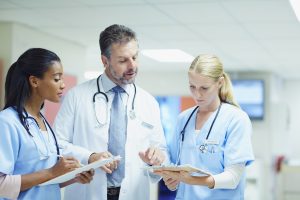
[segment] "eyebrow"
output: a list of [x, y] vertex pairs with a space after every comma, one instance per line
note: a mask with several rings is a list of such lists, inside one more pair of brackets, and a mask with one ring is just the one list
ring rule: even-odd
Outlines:
[[[119, 56], [116, 58], [129, 58], [126, 56]], [[136, 54], [135, 54], [132, 56], [129, 57], [134, 57], [138, 55], [139, 53], [137, 50]]]
[[64, 75], [63, 74], [62, 72], [56, 72], [58, 73], [53, 73], [52, 76], [60, 75]]

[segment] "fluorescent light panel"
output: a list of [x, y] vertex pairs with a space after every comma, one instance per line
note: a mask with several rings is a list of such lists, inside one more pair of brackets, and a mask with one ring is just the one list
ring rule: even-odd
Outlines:
[[298, 0], [290, 0], [290, 3], [298, 20], [299, 22], [300, 20], [300, 1]]
[[190, 55], [179, 49], [144, 49], [146, 50], [142, 50], [141, 52], [143, 55], [153, 59], [160, 62], [192, 62], [194, 58], [194, 57]]

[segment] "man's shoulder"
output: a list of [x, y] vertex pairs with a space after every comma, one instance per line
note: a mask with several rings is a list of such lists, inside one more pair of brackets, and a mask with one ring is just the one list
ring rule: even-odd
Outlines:
[[149, 92], [142, 88], [136, 85], [137, 93], [137, 94], [141, 95], [145, 98], [148, 98], [152, 100], [155, 100], [154, 96], [149, 93]]

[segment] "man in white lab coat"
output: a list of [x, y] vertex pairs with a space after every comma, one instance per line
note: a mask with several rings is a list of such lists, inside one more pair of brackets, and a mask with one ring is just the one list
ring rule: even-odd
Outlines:
[[[88, 164], [97, 160], [109, 157], [116, 153], [110, 152], [110, 147], [124, 152], [120, 162], [113, 162], [96, 171], [93, 180], [90, 184], [86, 185], [73, 184], [65, 189], [65, 199], [76, 200], [113, 200], [117, 199], [122, 200], [135, 200], [133, 199], [145, 200], [149, 199], [149, 179], [157, 181], [161, 178], [147, 172], [144, 168], [148, 165], [159, 165], [164, 162], [168, 162], [165, 140], [161, 123], [160, 113], [158, 104], [154, 97], [139, 87], [134, 84], [138, 69], [138, 44], [135, 33], [130, 29], [122, 25], [113, 25], [106, 28], [100, 35], [99, 41], [101, 50], [101, 59], [105, 69], [103, 74], [96, 79], [90, 80], [71, 89], [65, 97], [59, 112], [55, 120], [54, 128], [64, 155], [72, 155], [84, 164]], [[113, 101], [116, 93], [112, 91], [115, 86], [119, 86], [123, 89], [120, 97], [124, 108], [124, 118], [126, 126], [121, 134], [114, 136], [116, 140], [111, 140], [111, 135], [116, 133], [110, 133], [111, 126], [109, 125], [120, 116], [111, 117]], [[121, 180], [113, 181], [108, 177], [122, 168], [122, 164], [124, 171]], [[122, 115], [121, 110], [118, 114]]]

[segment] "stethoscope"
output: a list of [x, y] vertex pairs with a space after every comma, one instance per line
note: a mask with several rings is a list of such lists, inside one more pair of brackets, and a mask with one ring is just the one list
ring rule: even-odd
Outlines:
[[[97, 79], [97, 91], [93, 96], [94, 112], [95, 110], [96, 119], [99, 124], [100, 125], [104, 125], [106, 124], [108, 120], [107, 121], [108, 115], [108, 104], [109, 100], [107, 94], [101, 91], [100, 88], [99, 81], [100, 83], [101, 74]], [[101, 95], [105, 97], [105, 109], [106, 109], [104, 113], [105, 113], [105, 117], [101, 116], [99, 111], [101, 106], [97, 104], [96, 97], [98, 100], [97, 95]], [[136, 86], [133, 82], [134, 90], [134, 94], [132, 102], [131, 109], [129, 112], [129, 116], [132, 120], [136, 118], [135, 109], [134, 111], [134, 106], [136, 95]], [[102, 97], [101, 99], [103, 99]], [[103, 114], [102, 112], [101, 114]]]
[[[181, 157], [182, 147], [184, 140], [185, 134], [185, 130], [189, 122], [193, 115], [199, 107], [200, 106], [196, 106], [188, 118], [188, 119], [185, 124], [181, 132], [180, 131], [180, 136], [181, 136], [179, 148], [177, 156], [176, 165], [180, 164], [179, 163], [180, 157]], [[221, 102], [218, 108], [217, 112], [213, 120], [209, 130], [206, 137], [206, 141], [208, 140], [212, 129], [215, 122], [217, 118], [221, 108], [222, 104]], [[205, 143], [201, 145], [200, 144], [199, 149], [201, 153], [205, 153], [207, 151], [207, 147], [208, 148], [206, 143]]]
[[[48, 126], [53, 137], [55, 142], [56, 150], [57, 155], [60, 155], [58, 143], [55, 135], [53, 130], [50, 125], [46, 119], [42, 114], [43, 113], [39, 113], [40, 115], [43, 119], [43, 120], [46, 124], [47, 125], [46, 128], [47, 130], [47, 126]], [[29, 135], [32, 135], [30, 136], [35, 137], [30, 133], [29, 126], [29, 125], [27, 121], [28, 119], [33, 120], [36, 125], [39, 129], [40, 131], [40, 127], [38, 123], [35, 118], [32, 117], [28, 115], [27, 111], [25, 110], [24, 109], [25, 116], [24, 120], [26, 124], [26, 128], [25, 128]], [[40, 159], [42, 160], [48, 158], [48, 154], [47, 156], [44, 156], [44, 157]], [[56, 158], [59, 159], [59, 157]]]

